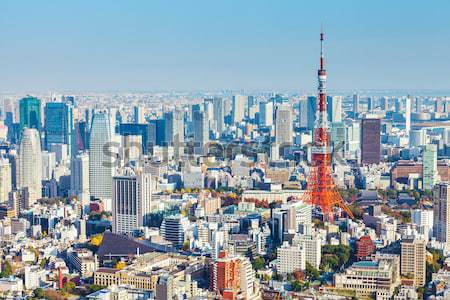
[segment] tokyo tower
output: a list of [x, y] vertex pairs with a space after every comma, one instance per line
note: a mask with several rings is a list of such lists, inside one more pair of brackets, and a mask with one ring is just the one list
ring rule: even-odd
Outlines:
[[326, 78], [326, 71], [324, 68], [324, 58], [323, 47], [324, 35], [322, 30], [320, 37], [321, 44], [320, 65], [318, 72], [318, 96], [316, 118], [314, 129], [314, 136], [312, 150], [312, 162], [310, 174], [307, 180], [307, 190], [304, 195], [302, 200], [310, 204], [320, 207], [325, 219], [332, 222], [334, 218], [333, 213], [333, 208], [337, 206], [344, 210], [349, 217], [353, 218], [353, 214], [344, 202], [334, 183], [332, 176], [331, 161], [330, 135], [329, 131], [327, 113]]

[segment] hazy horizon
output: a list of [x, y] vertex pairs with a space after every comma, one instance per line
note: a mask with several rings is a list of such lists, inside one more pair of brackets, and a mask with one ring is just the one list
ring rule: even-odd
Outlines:
[[390, 90], [416, 91], [421, 90], [450, 90], [450, 58], [450, 19], [447, 15], [450, 5], [448, 1], [433, 1], [433, 5], [419, 1], [382, 1], [371, 3], [358, 1], [322, 1], [315, 3], [296, 1], [199, 1], [191, 2], [139, 1], [115, 3], [104, 1], [55, 2], [51, 1], [1, 1], [0, 6], [0, 55], [1, 59], [0, 93], [38, 91], [196, 91], [242, 90], [314, 92], [317, 85], [316, 76], [319, 54], [319, 33], [322, 22], [326, 33], [325, 52], [329, 91]]

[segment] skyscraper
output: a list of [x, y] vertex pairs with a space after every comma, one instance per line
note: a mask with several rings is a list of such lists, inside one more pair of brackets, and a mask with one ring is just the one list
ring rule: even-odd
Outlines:
[[367, 110], [369, 113], [373, 111], [375, 107], [374, 103], [375, 101], [376, 100], [372, 97], [369, 97], [367, 100]]
[[151, 211], [151, 206], [152, 182], [150, 173], [145, 173], [140, 170], [134, 170], [130, 168], [126, 168], [123, 175], [114, 176], [113, 183], [113, 232], [120, 234], [131, 234], [133, 230], [146, 225]]
[[37, 129], [39, 132], [41, 129], [41, 100], [37, 98], [30, 96], [21, 99], [19, 103], [20, 109], [20, 130], [23, 130], [24, 127]]
[[216, 125], [216, 129], [219, 134], [223, 133], [224, 128], [225, 106], [223, 99], [219, 97], [215, 97], [213, 100], [213, 104], [214, 118]]
[[355, 117], [357, 116], [360, 110], [359, 106], [360, 104], [360, 98], [358, 94], [354, 94], [353, 97], [353, 113]]
[[84, 203], [88, 203], [90, 198], [89, 187], [89, 155], [86, 153], [80, 153], [71, 158], [71, 168], [70, 185], [70, 189], [69, 194], [76, 197]]
[[108, 201], [110, 201], [112, 197], [112, 178], [114, 170], [115, 154], [112, 150], [112, 135], [108, 112], [94, 112], [90, 134], [89, 161], [89, 181], [90, 193], [92, 197]]
[[437, 181], [437, 175], [438, 177], [437, 168], [437, 144], [428, 144], [424, 146], [423, 157], [423, 190], [432, 190]]
[[346, 145], [348, 140], [347, 133], [347, 128], [344, 123], [340, 122], [341, 123], [332, 123], [331, 130], [331, 134], [332, 140], [331, 140], [333, 148], [333, 158], [336, 159], [344, 159], [346, 150]]
[[193, 115], [194, 138], [194, 153], [199, 154], [203, 154], [205, 147], [209, 141], [209, 130], [208, 121], [206, 117], [204, 112], [199, 111], [195, 111]]
[[247, 97], [242, 95], [234, 95], [232, 99], [232, 123], [239, 123], [243, 121], [244, 120], [246, 104], [247, 104]]
[[2, 204], [7, 202], [9, 198], [8, 194], [12, 189], [12, 180], [11, 165], [8, 160], [0, 157], [0, 203]]
[[381, 150], [381, 143], [380, 136], [381, 124], [380, 119], [364, 118], [361, 122], [361, 164], [377, 164], [380, 162]]
[[435, 185], [433, 191], [433, 219], [434, 217], [433, 226], [433, 234], [437, 241], [449, 245], [450, 241], [450, 183], [446, 182], [444, 183], [440, 183]]
[[410, 132], [411, 126], [411, 99], [409, 95], [406, 99], [405, 117], [405, 132], [408, 137]]
[[422, 129], [418, 129], [414, 130], [410, 130], [409, 135], [409, 143], [410, 147], [417, 147], [422, 146], [426, 144], [426, 139], [427, 137], [426, 130]]
[[327, 99], [327, 105], [328, 117], [328, 121], [333, 123], [337, 123], [342, 121], [342, 97], [340, 96], [328, 96]]
[[414, 286], [417, 287], [421, 287], [425, 284], [426, 272], [426, 246], [427, 242], [423, 240], [415, 238], [408, 238], [401, 241], [401, 275], [407, 277], [412, 277]]
[[311, 96], [307, 98], [307, 112], [306, 116], [307, 120], [307, 129], [309, 130], [313, 130], [315, 125], [317, 108], [317, 97], [313, 96]]
[[135, 124], [141, 124], [145, 123], [145, 119], [144, 112], [142, 108], [138, 106], [134, 106], [133, 109], [133, 120]]
[[179, 110], [167, 112], [164, 114], [165, 126], [165, 140], [169, 145], [173, 145], [177, 143], [184, 143], [184, 112]]
[[50, 145], [54, 143], [59, 144], [67, 144], [68, 155], [72, 155], [76, 149], [72, 149], [73, 144], [74, 140], [74, 131], [72, 105], [62, 102], [48, 102], [45, 107], [45, 131], [46, 133], [45, 137], [46, 149], [49, 150], [50, 149]]
[[272, 126], [273, 124], [273, 102], [269, 101], [265, 102], [260, 102], [259, 105], [259, 126], [265, 127], [268, 126]]
[[19, 188], [28, 188], [29, 196], [29, 200], [28, 207], [32, 206], [42, 195], [41, 187], [42, 183], [42, 159], [40, 137], [39, 132], [34, 128], [24, 128], [20, 145], [19, 174]]
[[281, 104], [276, 107], [275, 132], [275, 143], [279, 145], [284, 144], [292, 144], [293, 135], [292, 112], [292, 107], [288, 104]]

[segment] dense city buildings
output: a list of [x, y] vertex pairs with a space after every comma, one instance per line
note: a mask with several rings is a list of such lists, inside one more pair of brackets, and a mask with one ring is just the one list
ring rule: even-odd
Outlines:
[[[159, 90], [153, 80], [155, 90], [93, 91], [51, 92], [0, 92], [0, 299], [115, 299], [168, 300], [227, 299], [231, 300], [308, 299], [444, 300], [450, 297], [450, 97], [446, 90], [369, 90], [351, 86], [346, 90], [340, 89], [341, 78], [331, 80], [329, 90], [325, 64], [324, 31], [315, 45], [319, 64], [317, 72], [306, 69], [310, 78], [317, 76], [317, 91], [303, 79], [294, 90], [278, 90], [269, 86], [263, 89], [231, 89], [226, 82], [220, 89], [198, 90], [195, 85], [185, 90]], [[190, 50], [185, 46], [165, 52], [175, 66], [185, 66], [185, 61], [172, 55], [179, 48]], [[242, 66], [249, 71], [255, 69], [276, 82], [278, 75], [269, 69]], [[333, 54], [333, 74], [340, 76], [345, 65]], [[266, 44], [280, 45], [268, 39], [251, 50], [256, 59]], [[242, 61], [230, 61], [236, 83], [244, 72], [236, 68]], [[160, 72], [161, 81], [172, 82], [162, 74], [167, 67], [162, 63], [148, 72]], [[220, 52], [212, 51], [218, 64], [220, 54], [236, 51], [225, 48]], [[215, 74], [201, 82], [220, 79], [219, 70]], [[199, 49], [220, 47], [212, 41], [209, 48], [200, 43]], [[159, 58], [158, 53], [141, 48], [150, 56]], [[336, 34], [333, 45], [340, 41]]]

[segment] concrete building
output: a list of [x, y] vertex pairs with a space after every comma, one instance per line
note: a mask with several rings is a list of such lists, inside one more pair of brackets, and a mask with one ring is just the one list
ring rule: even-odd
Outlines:
[[216, 125], [216, 129], [219, 134], [220, 134], [224, 131], [225, 127], [224, 121], [225, 115], [225, 104], [223, 98], [217, 97], [216, 96], [213, 100], [213, 106], [214, 120]]
[[320, 235], [316, 234], [303, 234], [299, 235], [296, 235], [293, 240], [293, 245], [299, 245], [304, 248], [305, 254], [305, 261], [310, 264], [317, 269], [319, 269], [321, 261], [321, 247], [322, 239]]
[[366, 118], [361, 121], [361, 164], [377, 164], [380, 162], [381, 150], [381, 142], [380, 138], [381, 124], [380, 119]]
[[420, 239], [414, 238], [408, 238], [401, 241], [401, 275], [408, 279], [412, 279], [415, 287], [420, 287], [425, 284], [426, 274], [426, 241]]
[[450, 244], [450, 183], [446, 182], [444, 183], [440, 183], [435, 186], [433, 192], [433, 216], [434, 220], [433, 225], [433, 233], [436, 238], [436, 240], [442, 243]]
[[285, 274], [290, 274], [298, 270], [305, 270], [306, 266], [306, 255], [305, 248], [300, 244], [290, 246], [288, 242], [284, 242], [281, 247], [277, 248], [277, 263], [276, 268], [278, 273]]
[[242, 122], [244, 120], [245, 114], [248, 98], [247, 96], [239, 95], [234, 95], [232, 99], [232, 121], [234, 124]]
[[194, 154], [204, 154], [204, 151], [206, 151], [206, 147], [209, 142], [209, 124], [205, 113], [200, 111], [195, 111], [193, 115], [193, 120], [194, 142]]
[[94, 112], [90, 134], [89, 149], [89, 179], [90, 193], [92, 197], [103, 200], [107, 203], [111, 201], [112, 195], [112, 179], [114, 172], [114, 164], [116, 157], [112, 145], [112, 134], [109, 116], [108, 112]]
[[94, 273], [99, 267], [99, 262], [96, 255], [93, 254], [92, 251], [85, 249], [82, 248], [78, 249], [68, 249], [67, 254], [67, 258], [68, 262], [72, 264], [75, 269], [80, 273], [81, 277], [85, 278], [92, 277]]
[[4, 204], [4, 203], [8, 202], [9, 197], [9, 193], [12, 189], [12, 188], [11, 165], [7, 159], [0, 158], [0, 204]]
[[423, 156], [423, 190], [432, 190], [434, 185], [436, 184], [438, 179], [437, 162], [437, 145], [433, 144], [428, 144], [424, 147]]
[[24, 128], [20, 145], [19, 174], [19, 188], [28, 188], [29, 198], [28, 206], [32, 206], [36, 201], [42, 197], [41, 184], [42, 186], [42, 157], [40, 137], [39, 132], [33, 128]]
[[334, 274], [334, 286], [338, 289], [343, 289], [355, 292], [358, 299], [362, 298], [381, 299], [391, 299], [395, 289], [400, 283], [398, 273], [398, 258], [390, 260], [382, 259], [374, 261], [362, 261], [356, 262], [346, 269], [344, 273]]
[[89, 155], [86, 153], [80, 153], [77, 155], [72, 157], [71, 161], [71, 165], [70, 188], [69, 195], [75, 196], [83, 203], [88, 204], [90, 199], [89, 180]]
[[185, 239], [185, 232], [186, 227], [187, 219], [181, 216], [170, 216], [164, 218], [160, 228], [160, 233], [163, 238], [168, 241], [172, 243], [174, 247], [178, 247], [178, 248], [182, 247]]
[[269, 101], [265, 102], [260, 102], [259, 105], [259, 126], [264, 127], [273, 125], [273, 102]]
[[420, 233], [424, 235], [426, 241], [427, 240], [428, 241], [433, 235], [433, 221], [434, 217], [433, 214], [433, 210], [429, 209], [413, 209], [411, 213], [412, 223], [416, 225], [419, 232]]
[[142, 172], [141, 170], [134, 170], [130, 168], [126, 168], [121, 175], [113, 177], [113, 220], [112, 224], [114, 233], [123, 234], [131, 234], [134, 229], [147, 225], [148, 219], [151, 212], [152, 186], [152, 181], [151, 174]]
[[293, 138], [293, 132], [292, 113], [292, 109], [291, 105], [287, 104], [282, 104], [277, 106], [276, 110], [275, 127], [275, 142], [277, 145], [286, 144], [292, 144]]

